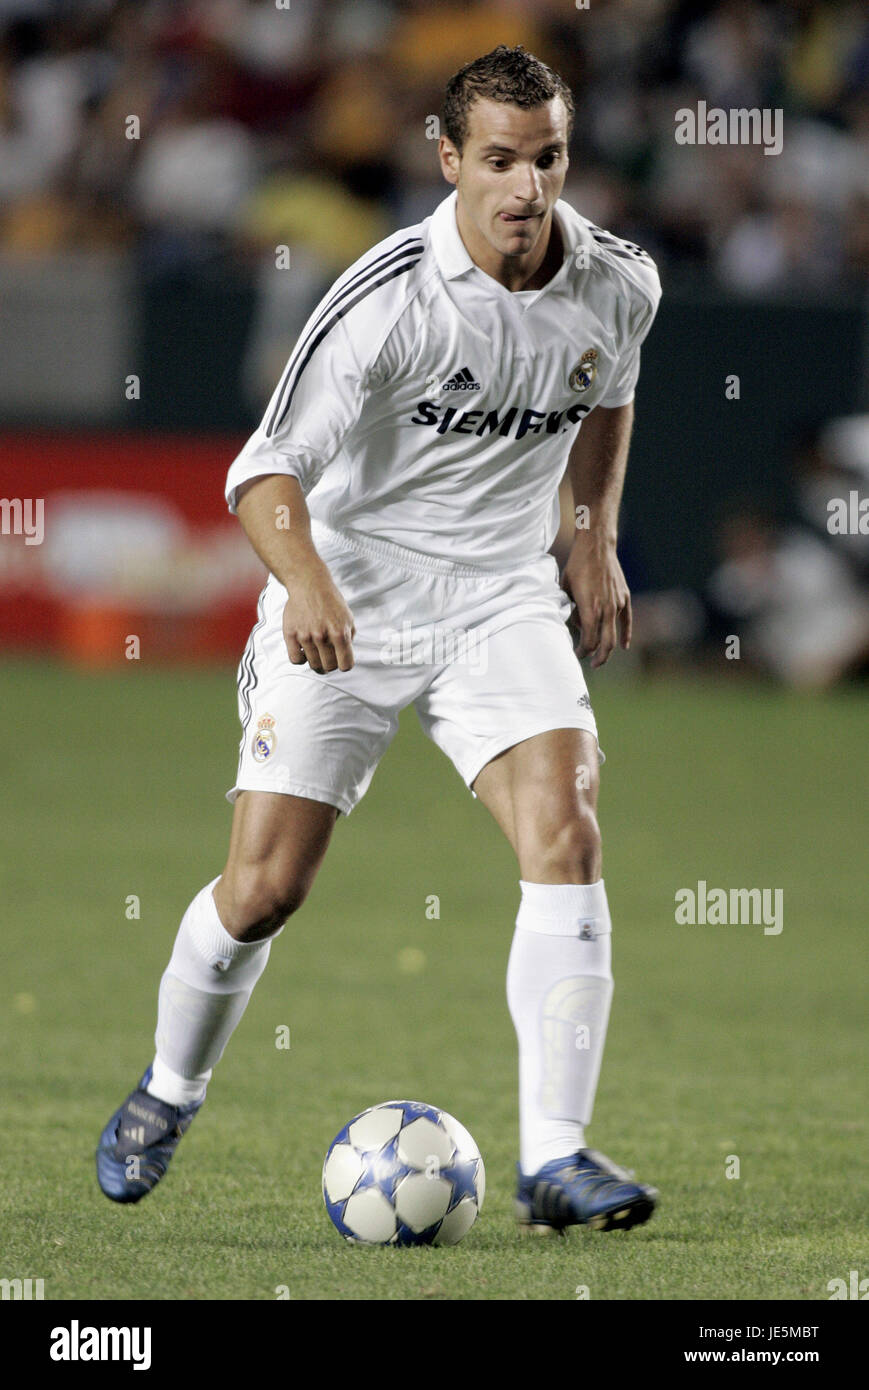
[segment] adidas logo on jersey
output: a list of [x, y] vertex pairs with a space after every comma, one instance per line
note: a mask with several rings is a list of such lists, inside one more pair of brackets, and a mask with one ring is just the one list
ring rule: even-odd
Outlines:
[[482, 389], [481, 385], [474, 377], [469, 368], [465, 366], [442, 384], [442, 391], [478, 391]]

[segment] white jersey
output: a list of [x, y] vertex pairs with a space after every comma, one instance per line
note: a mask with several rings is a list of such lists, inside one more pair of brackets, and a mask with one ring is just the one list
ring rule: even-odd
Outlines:
[[583, 417], [598, 403], [611, 408], [632, 401], [639, 370], [639, 348], [654, 318], [661, 292], [655, 264], [642, 249], [594, 226], [561, 199], [554, 206], [564, 245], [564, 263], [539, 291], [510, 292], [475, 265], [459, 235], [454, 191], [419, 225], [398, 231], [375, 246], [342, 275], [309, 318], [261, 423], [229, 469], [225, 494], [233, 512], [238, 485], [264, 474], [285, 474], [298, 478], [311, 515], [334, 529], [377, 539], [460, 564], [501, 572], [546, 554], [559, 528], [558, 488]]

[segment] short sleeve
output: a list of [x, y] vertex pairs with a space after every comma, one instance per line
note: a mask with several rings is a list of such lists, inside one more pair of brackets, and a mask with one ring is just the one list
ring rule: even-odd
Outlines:
[[597, 403], [608, 408], [613, 408], [630, 403], [634, 397], [640, 369], [640, 347], [638, 345], [622, 355], [618, 362], [615, 372], [610, 380], [605, 396]]
[[644, 290], [632, 312], [627, 340], [600, 404], [608, 408], [614, 408], [628, 404], [633, 400], [640, 371], [641, 356], [640, 349], [651, 328], [656, 315], [661, 296], [661, 284], [654, 262], [644, 253], [640, 252], [637, 261], [632, 267], [633, 273]]
[[365, 371], [360, 364], [343, 315], [329, 313], [322, 303], [309, 319], [259, 425], [231, 465], [227, 476], [225, 492], [230, 512], [235, 512], [238, 486], [268, 473], [297, 477], [305, 496], [310, 492], [358, 420], [368, 389]]

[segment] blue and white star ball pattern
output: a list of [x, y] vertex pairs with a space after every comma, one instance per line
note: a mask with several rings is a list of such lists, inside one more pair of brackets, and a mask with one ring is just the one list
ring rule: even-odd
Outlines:
[[466, 1128], [446, 1111], [421, 1102], [398, 1100], [372, 1106], [346, 1123], [330, 1145], [324, 1162], [322, 1185], [326, 1209], [339, 1234], [352, 1243], [393, 1246], [455, 1245], [470, 1231], [482, 1207], [485, 1191], [485, 1169], [478, 1147]]

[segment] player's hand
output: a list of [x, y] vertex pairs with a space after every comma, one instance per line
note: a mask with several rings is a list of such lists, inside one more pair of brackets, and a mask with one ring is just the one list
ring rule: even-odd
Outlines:
[[289, 597], [284, 609], [283, 630], [290, 662], [295, 665], [308, 664], [312, 672], [319, 674], [352, 668], [355, 661], [351, 642], [356, 630], [352, 613], [335, 585], [326, 567], [322, 564], [295, 581], [288, 589]]
[[580, 533], [570, 550], [561, 581], [562, 587], [574, 601], [576, 610], [570, 622], [580, 631], [576, 651], [580, 659], [590, 656], [592, 669], [604, 665], [618, 644], [627, 649], [630, 644], [632, 624], [630, 593], [614, 545], [605, 542], [600, 544], [587, 533]]

